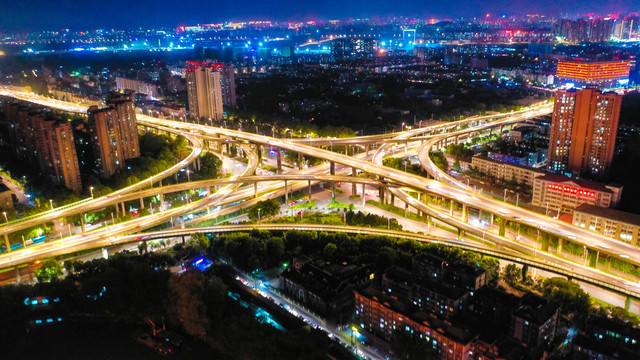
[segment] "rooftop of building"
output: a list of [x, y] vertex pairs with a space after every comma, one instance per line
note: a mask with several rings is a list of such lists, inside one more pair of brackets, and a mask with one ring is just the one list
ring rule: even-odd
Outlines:
[[571, 178], [563, 175], [557, 174], [547, 173], [543, 176], [536, 178], [536, 181], [545, 181], [557, 183], [572, 183], [580, 187], [606, 193], [614, 193], [609, 187], [621, 187], [620, 185], [612, 184], [607, 185], [599, 182], [582, 179]]
[[374, 271], [372, 267], [368, 265], [321, 263], [311, 261], [305, 257], [300, 260], [299, 264], [288, 268], [283, 272], [281, 276], [295, 283], [300, 284], [322, 298], [329, 299], [347, 289], [351, 284], [359, 282], [359, 280], [369, 276]]
[[477, 158], [481, 160], [484, 160], [496, 163], [519, 168], [535, 172], [536, 173], [543, 174], [547, 174], [547, 172], [543, 170], [519, 164], [492, 159], [486, 156], [479, 154], [477, 154], [473, 156], [473, 158]]
[[520, 299], [521, 305], [519, 309], [514, 312], [514, 315], [532, 322], [536, 324], [543, 324], [549, 319], [559, 310], [560, 304], [557, 303], [551, 300], [546, 299], [538, 295], [532, 293], [528, 293]]
[[459, 299], [469, 292], [466, 290], [443, 284], [434, 280], [426, 279], [419, 279], [412, 274], [409, 270], [401, 267], [394, 267], [388, 270], [384, 275], [384, 279], [387, 279], [397, 283], [414, 284], [430, 290], [449, 299]]
[[593, 205], [586, 204], [582, 204], [573, 210], [575, 212], [579, 212], [584, 213], [595, 216], [612, 219], [622, 222], [640, 226], [640, 215], [632, 213], [622, 211], [609, 208], [600, 207]]

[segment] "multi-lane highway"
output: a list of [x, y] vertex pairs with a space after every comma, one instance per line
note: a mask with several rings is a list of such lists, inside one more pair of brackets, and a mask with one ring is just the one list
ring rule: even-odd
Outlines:
[[[519, 222], [593, 249], [599, 249], [613, 255], [617, 255], [628, 261], [640, 264], [640, 258], [636, 247], [566, 224], [555, 221], [548, 217], [509, 205], [489, 198], [474, 194], [460, 184], [430, 180], [383, 166], [379, 163], [366, 160], [359, 156], [349, 156], [317, 148], [290, 140], [201, 125], [154, 118], [140, 114], [137, 121], [143, 126], [170, 129], [197, 138], [210, 138], [223, 137], [245, 142], [289, 150], [323, 159], [331, 163], [340, 164], [378, 177], [384, 183], [390, 181], [412, 189], [417, 192], [451, 199], [469, 208], [478, 209], [510, 221]], [[96, 246], [107, 238], [146, 228], [166, 221], [168, 217], [195, 211], [206, 206], [213, 206], [240, 197], [249, 198], [255, 196], [255, 189], [248, 187], [231, 193], [231, 189], [237, 189], [237, 181], [234, 188], [229, 185], [197, 202], [156, 214], [121, 224], [119, 228], [111, 229], [111, 234], [102, 229], [76, 237], [67, 238], [63, 242], [42, 245], [42, 247], [0, 256], [0, 266], [12, 265], [54, 253], [69, 252], [93, 242]], [[425, 204], [410, 196], [403, 189], [391, 188], [390, 192], [409, 205], [431, 216], [466, 232], [482, 236], [502, 246], [521, 247], [523, 252], [532, 251], [519, 244], [509, 244], [509, 240], [480, 228]], [[471, 132], [482, 131], [490, 127], [522, 121], [549, 112], [550, 105], [542, 105], [520, 112], [491, 118], [467, 120], [466, 129], [459, 130], [450, 125], [441, 131], [456, 130], [456, 136]], [[427, 134], [433, 136], [422, 146], [421, 159], [426, 168], [430, 167], [428, 160], [424, 160], [424, 154], [428, 152], [429, 144], [434, 144], [440, 139], [435, 128], [423, 128], [395, 134], [394, 139], [386, 141], [406, 143], [416, 136]], [[79, 112], [82, 107], [68, 103], [54, 102], [31, 95], [14, 94], [15, 97], [71, 111]], [[580, 276], [604, 276], [606, 282], [616, 286], [625, 286], [624, 281], [589, 267], [575, 267]], [[566, 261], [552, 256], [548, 261], [551, 266], [561, 267]], [[445, 175], [432, 168], [428, 171], [445, 180]], [[357, 137], [344, 143], [358, 145]], [[49, 248], [56, 245], [65, 250], [53, 251]], [[636, 290], [631, 285], [625, 285], [628, 291]], [[261, 191], [272, 191], [270, 187], [263, 187]], [[279, 182], [273, 185], [276, 189], [282, 186]], [[377, 161], [383, 156], [378, 154]]]

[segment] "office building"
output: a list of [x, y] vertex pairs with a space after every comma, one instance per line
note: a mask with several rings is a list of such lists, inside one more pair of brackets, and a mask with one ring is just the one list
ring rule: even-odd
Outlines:
[[532, 204], [540, 207], [547, 208], [549, 212], [557, 213], [558, 209], [562, 212], [571, 213], [574, 209], [583, 204], [587, 204], [602, 207], [614, 207], [618, 205], [622, 191], [622, 186], [612, 185], [605, 185], [601, 183], [581, 179], [577, 179], [555, 174], [548, 174], [534, 179]]
[[559, 82], [570, 83], [577, 85], [595, 85], [603, 87], [614, 87], [628, 84], [631, 67], [631, 61], [625, 60], [601, 61], [593, 61], [577, 59], [573, 60], [564, 60], [558, 61], [556, 76]]
[[215, 65], [207, 65], [206, 63], [194, 62], [189, 62], [186, 72], [189, 112], [192, 118], [200, 118], [216, 120], [223, 120], [223, 115], [222, 87], [221, 84], [219, 66]]
[[548, 169], [554, 172], [580, 174], [587, 172], [596, 175], [604, 173], [609, 167], [613, 158], [616, 135], [622, 97], [614, 93], [603, 93], [597, 90], [591, 89], [573, 90], [561, 90], [556, 93], [552, 122], [550, 130], [550, 140], [548, 154]]
[[124, 168], [126, 160], [139, 157], [140, 153], [135, 110], [133, 106], [133, 92], [127, 92], [123, 94], [117, 93], [110, 94], [107, 100], [108, 107], [100, 109], [96, 106], [90, 107], [88, 111], [89, 124], [88, 129], [91, 139], [95, 163], [95, 168], [101, 177], [108, 177], [112, 175], [118, 170]]
[[583, 228], [638, 246], [638, 241], [640, 237], [640, 215], [625, 212], [613, 209], [600, 207], [587, 204], [582, 204], [573, 210], [573, 225]]

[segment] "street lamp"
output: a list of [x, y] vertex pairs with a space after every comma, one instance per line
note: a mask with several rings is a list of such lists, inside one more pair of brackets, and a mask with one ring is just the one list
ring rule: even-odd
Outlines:
[[504, 189], [504, 192], [503, 201], [506, 202], [506, 197], [507, 189]]
[[188, 178], [188, 182], [190, 182], [190, 173], [189, 169], [186, 169], [187, 176]]
[[402, 124], [401, 131], [404, 131], [405, 123], [403, 122]]
[[256, 211], [258, 211], [258, 223], [260, 223], [261, 217], [260, 218], [260, 213], [261, 209], [260, 208]]
[[93, 200], [94, 196], [93, 191], [94, 187], [92, 186], [91, 185], [90, 190], [91, 197]]
[[51, 209], [52, 211], [54, 209], [53, 205], [53, 201], [54, 200], [50, 199], [50, 203]]
[[548, 212], [549, 202], [546, 202], [546, 208], [545, 215], [548, 216]]
[[7, 212], [5, 211], [4, 210], [3, 214], [5, 218], [5, 220], [8, 224], [8, 221]]

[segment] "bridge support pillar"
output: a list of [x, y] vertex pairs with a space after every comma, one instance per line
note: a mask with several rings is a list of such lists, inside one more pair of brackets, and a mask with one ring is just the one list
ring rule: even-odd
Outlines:
[[631, 296], [627, 296], [625, 300], [625, 310], [628, 311], [629, 311], [632, 303], [632, 298]]
[[454, 203], [453, 199], [450, 199], [450, 216], [453, 216], [454, 208]]
[[[335, 175], [335, 162], [331, 161], [333, 162], [330, 162], [330, 175]], [[335, 182], [331, 181], [331, 187], [332, 195], [332, 199], [335, 199]]]
[[427, 231], [428, 232], [432, 231], [431, 230], [432, 222], [431, 216], [430, 215], [426, 215]]
[[390, 201], [390, 205], [395, 206], [395, 196], [394, 194], [390, 192], [390, 189], [388, 192], [390, 196], [389, 195]]
[[312, 187], [310, 179], [308, 182], [308, 198], [309, 202], [311, 201], [312, 197]]
[[463, 220], [466, 224], [468, 221], [468, 209], [466, 204], [462, 204], [462, 222]]
[[125, 203], [124, 202], [120, 203], [120, 204], [122, 208], [122, 212], [123, 216], [126, 216], [126, 210]]
[[558, 239], [557, 254], [561, 254], [563, 250], [563, 239], [561, 238]]
[[86, 231], [86, 227], [84, 214], [82, 214], [80, 218], [81, 222], [81, 228], [83, 235]]
[[144, 209], [144, 201], [142, 196], [140, 199], [140, 208], [141, 210]]
[[5, 233], [4, 236], [5, 244], [7, 251], [7, 252], [11, 252], [10, 244], [9, 240], [8, 233]]
[[184, 245], [186, 242], [186, 235], [184, 235], [180, 238], [182, 239], [182, 244]]
[[288, 202], [288, 189], [287, 180], [284, 180], [284, 188], [285, 202], [289, 203]]
[[526, 279], [528, 271], [528, 265], [524, 264], [526, 265], [523, 265], [522, 270], [522, 281], [524, 282]]
[[490, 213], [490, 227], [493, 226], [494, 220], [494, 214], [492, 213]]
[[300, 152], [298, 152], [298, 166], [299, 170], [302, 170], [304, 167], [304, 155]]
[[366, 202], [365, 189], [365, 185], [363, 182], [362, 187], [362, 209], [364, 210]]
[[459, 241], [461, 241], [464, 235], [464, 230], [463, 230], [459, 228], [458, 230], [458, 234], [457, 239]]
[[598, 261], [599, 257], [599, 252], [598, 250], [594, 250], [588, 249], [588, 253], [587, 254], [590, 268], [591, 267], [596, 268], [597, 266]]
[[[357, 193], [357, 184], [354, 182], [352, 182], [352, 195], [356, 195]], [[352, 175], [354, 178], [357, 177], [357, 170], [354, 166], [354, 168], [352, 168]]]
[[409, 204], [407, 203], [405, 203], [404, 217], [408, 217], [409, 209]]
[[499, 231], [499, 236], [504, 237], [506, 232], [506, 219], [503, 217], [500, 218]]
[[102, 256], [104, 259], [108, 259], [109, 257], [108, 249], [105, 247], [104, 246], [101, 250], [102, 254]]
[[383, 185], [379, 185], [379, 200], [382, 205], [384, 203], [385, 193], [386, 190], [384, 186]]
[[262, 165], [262, 146], [260, 144], [256, 144], [256, 151], [258, 158], [258, 165]]
[[15, 266], [15, 270], [16, 278], [17, 283], [21, 283], [21, 278], [19, 270], [19, 267], [17, 266]]
[[282, 172], [282, 164], [281, 151], [280, 149], [276, 149], [276, 156], [277, 170], [277, 174], [281, 174]]
[[258, 182], [256, 182], [258, 181], [254, 182], [254, 198], [257, 198], [258, 196]]
[[549, 234], [545, 233], [543, 233], [541, 245], [541, 249], [544, 251], [548, 251], [549, 243]]

